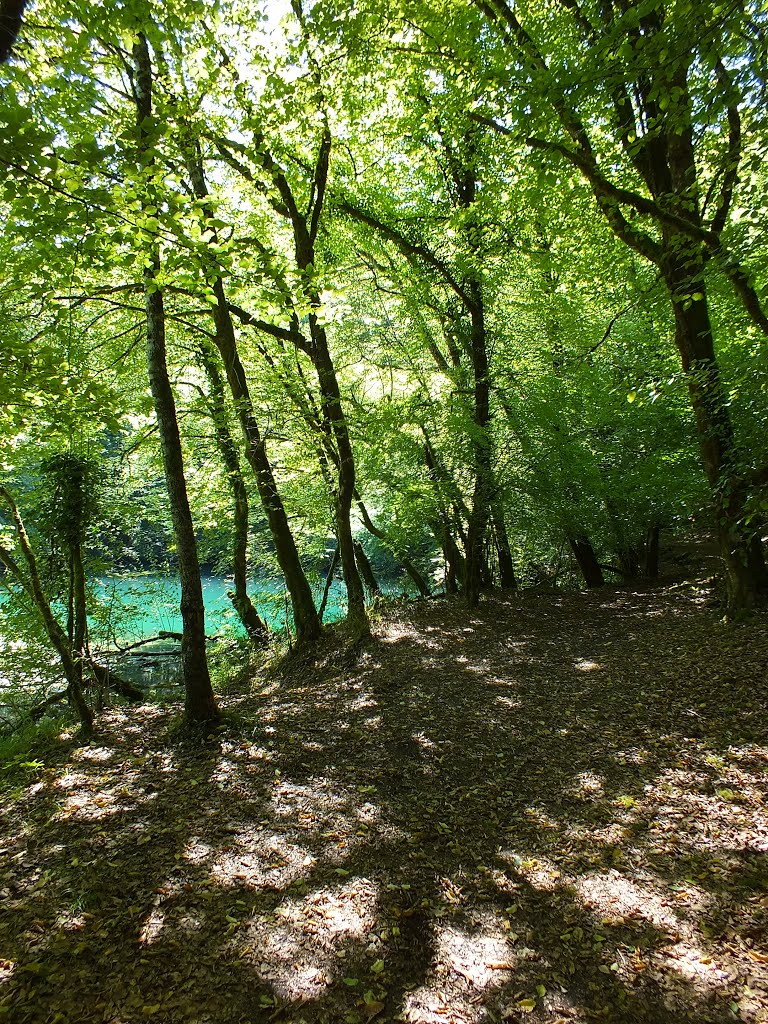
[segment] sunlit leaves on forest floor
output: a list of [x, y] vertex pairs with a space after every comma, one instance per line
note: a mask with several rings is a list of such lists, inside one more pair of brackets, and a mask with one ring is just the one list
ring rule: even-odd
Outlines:
[[179, 742], [168, 729], [178, 709], [115, 709], [90, 747], [65, 738], [3, 796], [0, 1018], [18, 1024], [88, 1022], [176, 1024], [430, 1022], [591, 1022], [768, 1021], [768, 847], [765, 617], [737, 625], [722, 624], [694, 587], [666, 591], [618, 591], [485, 599], [475, 614], [444, 600], [401, 608], [378, 624], [375, 640], [354, 654], [335, 647], [314, 669], [298, 664], [284, 677], [228, 701], [228, 724], [205, 743]]

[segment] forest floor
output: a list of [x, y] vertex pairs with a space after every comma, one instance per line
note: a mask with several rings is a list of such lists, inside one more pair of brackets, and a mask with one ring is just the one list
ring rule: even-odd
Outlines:
[[381, 614], [373, 640], [353, 652], [332, 644], [314, 667], [297, 663], [222, 702], [228, 717], [214, 738], [181, 742], [172, 730], [179, 706], [114, 709], [105, 715], [97, 740], [84, 747], [66, 735], [39, 755], [43, 764], [3, 782], [0, 865], [0, 1019], [17, 1024], [360, 1024], [404, 1021], [413, 1024], [550, 1024], [768, 1021], [768, 823], [767, 620], [763, 613], [742, 624], [724, 624], [711, 600], [709, 582], [677, 580], [656, 586], [485, 598], [474, 613], [446, 599], [400, 606]]

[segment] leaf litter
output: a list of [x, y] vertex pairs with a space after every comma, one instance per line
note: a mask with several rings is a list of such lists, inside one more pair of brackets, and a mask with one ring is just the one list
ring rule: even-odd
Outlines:
[[764, 613], [736, 626], [720, 622], [704, 584], [486, 598], [470, 613], [458, 601], [438, 600], [389, 608], [379, 616], [372, 641], [352, 650], [331, 638], [313, 663], [289, 662], [282, 672], [225, 701], [226, 725], [202, 743], [181, 742], [168, 729], [179, 709], [153, 706], [109, 712], [94, 744], [83, 747], [66, 738], [3, 797], [0, 860], [0, 1019], [17, 1024], [256, 1024], [364, 1024], [369, 1021], [563, 1024], [768, 1021], [768, 731], [765, 720], [768, 643]]

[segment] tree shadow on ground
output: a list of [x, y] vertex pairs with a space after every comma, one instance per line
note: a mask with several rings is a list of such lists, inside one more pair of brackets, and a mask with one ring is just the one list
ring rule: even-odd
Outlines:
[[759, 629], [726, 632], [681, 594], [669, 608], [650, 595], [613, 594], [486, 602], [472, 615], [454, 604], [416, 606], [389, 620], [355, 663], [322, 665], [230, 703], [234, 717], [219, 739], [191, 748], [168, 742], [165, 715], [145, 708], [133, 728], [120, 712], [101, 741], [48, 771], [8, 813], [3, 881], [9, 892], [3, 932], [7, 948], [0, 1003], [14, 1024], [46, 1022], [309, 1022], [566, 1020], [643, 1022], [763, 1020], [768, 978], [760, 942], [765, 933], [766, 821], [759, 791], [768, 753], [761, 715]]

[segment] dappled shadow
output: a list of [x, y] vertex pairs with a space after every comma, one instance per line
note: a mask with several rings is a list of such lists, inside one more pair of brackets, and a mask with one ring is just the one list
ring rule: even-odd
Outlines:
[[240, 1022], [491, 1021], [622, 1021], [643, 1022], [765, 1020], [768, 827], [762, 801], [768, 752], [762, 712], [764, 640], [757, 625], [728, 630], [688, 599], [605, 591], [598, 594], [485, 602], [475, 614], [448, 602], [415, 606], [390, 619], [354, 663], [320, 665], [230, 703], [234, 718], [218, 739], [187, 748], [168, 741], [163, 714], [143, 708], [132, 735], [120, 714], [100, 742], [45, 772], [7, 813], [5, 963], [0, 1002], [15, 1022], [76, 1021]]

